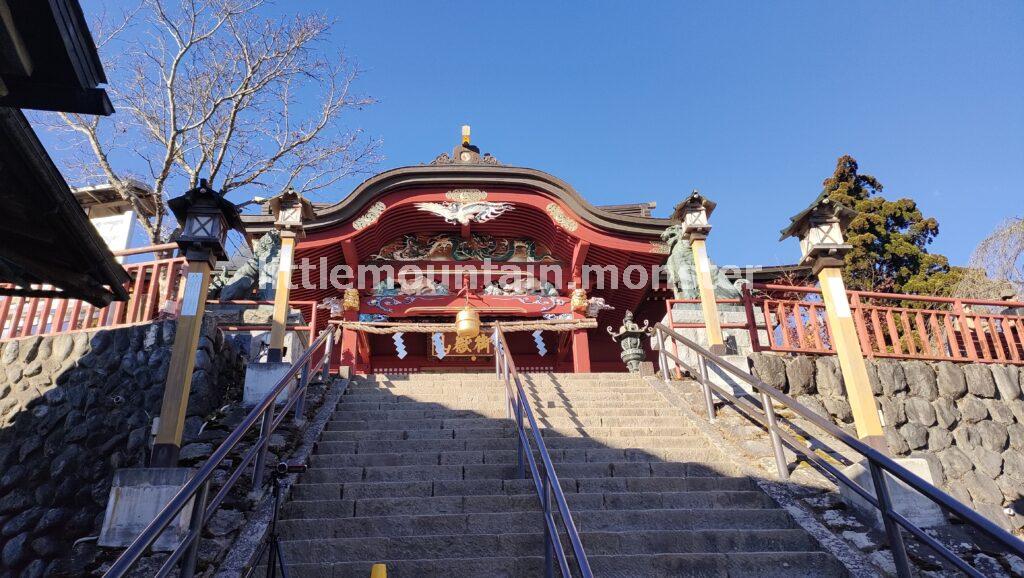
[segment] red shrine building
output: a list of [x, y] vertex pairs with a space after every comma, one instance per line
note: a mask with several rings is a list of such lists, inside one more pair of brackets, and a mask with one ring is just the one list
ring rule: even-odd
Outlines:
[[[488, 323], [501, 321], [520, 370], [565, 372], [625, 371], [618, 345], [610, 337], [605, 327], [618, 328], [627, 310], [639, 320], [661, 321], [670, 292], [657, 287], [657, 270], [668, 258], [668, 248], [660, 237], [671, 221], [649, 216], [654, 203], [596, 206], [587, 202], [569, 183], [540, 170], [506, 165], [470, 144], [467, 133], [460, 145], [425, 165], [395, 168], [369, 178], [336, 204], [315, 204], [294, 249], [291, 304], [318, 305], [317, 331], [331, 323], [340, 324], [342, 336], [332, 364], [352, 367], [358, 372], [408, 372], [493, 370], [493, 353], [486, 337]], [[478, 313], [484, 327], [482, 338], [459, 340], [454, 331], [455, 315], [468, 305]], [[242, 216], [251, 241], [274, 229], [273, 215]]]

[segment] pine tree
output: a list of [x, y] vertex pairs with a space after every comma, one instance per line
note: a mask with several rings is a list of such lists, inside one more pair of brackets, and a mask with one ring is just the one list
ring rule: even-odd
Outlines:
[[927, 252], [927, 247], [939, 233], [939, 225], [936, 219], [923, 216], [914, 200], [907, 198], [891, 201], [882, 196], [883, 185], [873, 176], [859, 173], [857, 161], [848, 154], [838, 159], [834, 174], [825, 180], [823, 194], [833, 200], [857, 211], [859, 215], [852, 221], [846, 233], [847, 242], [854, 247], [845, 260], [844, 279], [851, 289], [870, 291], [937, 295], [949, 295], [960, 275], [956, 269], [951, 270], [946, 256]]

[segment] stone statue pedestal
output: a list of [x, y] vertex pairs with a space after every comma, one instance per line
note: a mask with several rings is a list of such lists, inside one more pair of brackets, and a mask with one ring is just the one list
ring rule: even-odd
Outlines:
[[[239, 344], [249, 360], [247, 367], [242, 401], [246, 405], [254, 405], [262, 401], [293, 364], [305, 351], [308, 345], [309, 337], [306, 331], [289, 330], [285, 334], [282, 362], [276, 363], [265, 363], [266, 352], [270, 337], [270, 331], [264, 328], [271, 324], [274, 306], [267, 304], [258, 306], [228, 303], [211, 306], [207, 314], [217, 320], [218, 325], [229, 325], [237, 328], [229, 332]], [[296, 309], [289, 311], [288, 326], [301, 325], [305, 323], [302, 313]], [[294, 384], [282, 393], [276, 402], [283, 403], [294, 389]]]
[[[753, 350], [750, 333], [747, 329], [731, 329], [723, 328], [723, 336], [726, 347], [726, 355], [719, 356], [750, 375], [751, 371], [747, 357]], [[712, 364], [708, 364], [709, 376], [712, 382], [737, 396], [755, 394], [750, 385]], [[675, 323], [703, 323], [703, 315], [700, 304], [676, 303], [673, 307], [671, 320]], [[719, 317], [723, 325], [747, 322], [746, 312], [741, 305], [719, 304]], [[699, 369], [699, 355], [679, 343], [674, 351], [670, 351], [679, 357], [697, 373]], [[678, 333], [706, 348], [709, 346], [706, 330], [702, 328], [676, 328]], [[764, 319], [762, 311], [754, 310], [755, 320], [759, 325], [763, 325]], [[758, 332], [761, 343], [767, 343], [767, 333], [763, 329]], [[668, 359], [668, 371], [676, 371], [676, 364], [672, 359]], [[667, 313], [661, 322], [670, 326]], [[652, 348], [656, 349], [657, 345], [652, 339]]]

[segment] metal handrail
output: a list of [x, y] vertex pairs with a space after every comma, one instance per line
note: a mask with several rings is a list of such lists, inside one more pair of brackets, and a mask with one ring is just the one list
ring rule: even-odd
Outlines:
[[[954, 515], [1019, 556], [1024, 556], [1024, 542], [904, 467], [880, 451], [855, 438], [827, 419], [815, 413], [792, 398], [739, 368], [661, 323], [654, 326], [659, 349], [659, 360], [664, 381], [668, 382], [672, 379], [666, 369], [669, 357], [689, 372], [702, 387], [709, 420], [715, 421], [714, 394], [738, 407], [767, 428], [772, 442], [777, 467], [781, 478], [788, 479], [789, 473], [782, 442], [801, 454], [815, 467], [853, 491], [878, 510], [881, 516], [899, 577], [911, 577], [910, 564], [901, 533], [901, 527], [927, 545], [943, 558], [968, 575], [980, 578], [985, 577], [959, 556], [893, 509], [888, 487], [882, 480], [885, 473], [901, 481], [936, 504], [946, 512]], [[777, 402], [843, 443], [867, 461], [875, 496], [862, 488], [825, 459], [778, 425], [773, 402]], [[739, 399], [709, 379], [708, 361], [755, 389], [761, 396], [761, 409], [750, 401]], [[666, 344], [669, 339], [686, 346], [698, 355], [699, 368], [694, 368], [667, 349]]]
[[[104, 576], [108, 578], [124, 577], [179, 514], [192, 500], [190, 529], [154, 576], [161, 577], [169, 576], [177, 562], [181, 562], [180, 577], [191, 578], [194, 574], [202, 530], [251, 462], [255, 461], [252, 476], [252, 491], [260, 491], [263, 484], [266, 456], [271, 435], [294, 406], [294, 420], [300, 423], [303, 413], [303, 403], [310, 375], [319, 371], [323, 380], [327, 381], [335, 333], [335, 329], [327, 328], [292, 365], [286, 373], [260, 403], [256, 405], [188, 481], [114, 562]], [[211, 478], [220, 464], [259, 421], [261, 434], [257, 441], [246, 453], [213, 499], [208, 501]], [[277, 399], [298, 375], [299, 385], [280, 410], [275, 412]], [[323, 352], [321, 359], [314, 364], [313, 357], [322, 346]]]
[[[578, 574], [585, 578], [592, 578], [593, 574], [550, 456], [528, 400], [499, 322], [495, 322], [492, 337], [495, 347], [495, 371], [499, 379], [503, 379], [509, 406], [509, 417], [514, 420], [517, 436], [517, 477], [525, 478], [525, 466], [529, 464], [529, 472], [542, 505], [545, 525], [545, 577], [554, 577], [554, 561], [557, 560], [563, 578], [569, 578], [573, 575], [553, 517], [552, 499], [557, 509], [572, 549]], [[543, 468], [538, 467], [529, 438], [533, 438]], [[524, 417], [529, 426], [530, 435], [525, 434]]]

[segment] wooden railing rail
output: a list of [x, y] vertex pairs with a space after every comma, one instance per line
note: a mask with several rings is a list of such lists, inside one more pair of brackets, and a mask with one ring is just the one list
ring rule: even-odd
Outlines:
[[[1018, 302], [858, 291], [849, 291], [848, 296], [862, 351], [869, 358], [886, 358], [987, 363], [1024, 364], [1024, 303]], [[832, 335], [820, 289], [814, 287], [767, 284], [753, 284], [753, 291], [745, 290], [741, 299], [720, 299], [719, 304], [743, 304], [747, 321], [721, 324], [724, 329], [749, 329], [754, 349], [807, 354], [834, 354]], [[703, 327], [702, 323], [672, 323], [667, 324], [673, 329]], [[675, 303], [700, 303], [697, 299], [667, 301], [669, 312]], [[761, 312], [760, 319], [755, 318], [754, 311]], [[760, 336], [767, 334], [767, 344]]]
[[[163, 315], [174, 316], [184, 287], [182, 279], [186, 266], [184, 257], [175, 257], [124, 265], [132, 280], [126, 285], [130, 296], [128, 301], [115, 302], [101, 308], [79, 300], [45, 296], [36, 297], [24, 296], [0, 296], [0, 341], [32, 336], [117, 327], [152, 321]], [[46, 285], [37, 289], [50, 289]]]

